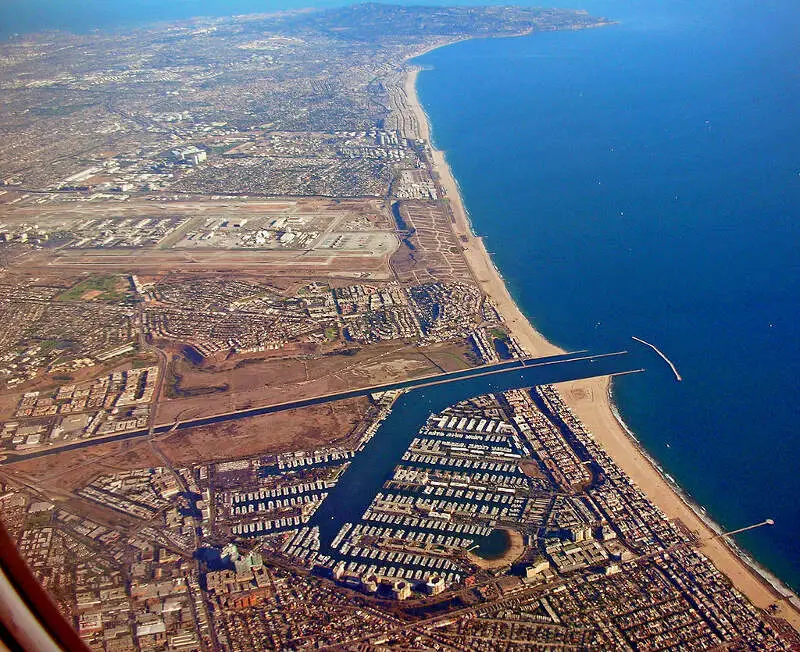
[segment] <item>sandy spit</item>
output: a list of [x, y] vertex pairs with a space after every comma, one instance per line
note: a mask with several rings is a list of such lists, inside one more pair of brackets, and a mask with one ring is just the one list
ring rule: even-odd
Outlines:
[[[761, 608], [777, 603], [779, 607], [778, 615], [790, 622], [795, 629], [800, 630], [800, 611], [789, 602], [789, 598], [798, 599], [786, 587], [780, 586], [780, 591], [733, 549], [716, 535], [720, 530], [706, 518], [701, 518], [697, 511], [661, 473], [642, 450], [633, 436], [625, 429], [616, 416], [610, 393], [610, 377], [603, 377], [560, 384], [558, 388], [567, 404], [594, 435], [595, 439], [613, 459], [669, 518], [678, 519], [687, 527], [698, 534], [701, 544], [700, 549], [712, 562], [755, 605]], [[404, 87], [408, 102], [418, 120], [420, 137], [430, 145], [434, 169], [453, 211], [455, 222], [453, 226], [456, 237], [462, 238], [465, 257], [475, 279], [485, 294], [491, 297], [504, 320], [520, 343], [531, 355], [540, 356], [564, 353], [535, 329], [513, 300], [502, 278], [492, 262], [481, 238], [475, 236], [456, 181], [447, 163], [444, 152], [433, 148], [430, 138], [430, 124], [416, 92], [418, 69], [411, 69], [407, 74]]]

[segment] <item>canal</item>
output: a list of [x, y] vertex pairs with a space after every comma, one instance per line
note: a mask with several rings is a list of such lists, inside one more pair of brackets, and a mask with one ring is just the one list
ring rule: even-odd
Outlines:
[[485, 394], [599, 376], [630, 372], [640, 368], [635, 363], [642, 360], [637, 356], [624, 354], [605, 357], [573, 359], [554, 364], [510, 368], [497, 373], [412, 389], [399, 397], [389, 415], [372, 438], [355, 458], [311, 520], [310, 526], [319, 526], [322, 554], [331, 554], [330, 544], [344, 523], [356, 523], [400, 461], [403, 454], [431, 414], [462, 401]]

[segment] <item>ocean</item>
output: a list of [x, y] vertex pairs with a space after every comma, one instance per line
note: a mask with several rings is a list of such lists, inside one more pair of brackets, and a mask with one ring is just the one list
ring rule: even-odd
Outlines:
[[794, 2], [698, 1], [580, 3], [592, 13], [620, 21], [618, 25], [585, 31], [536, 34], [525, 38], [469, 41], [435, 51], [415, 61], [429, 68], [418, 77], [419, 96], [431, 120], [435, 145], [445, 151], [474, 224], [523, 310], [548, 338], [567, 349], [611, 350], [638, 347], [634, 335], [656, 344], [675, 362], [684, 380], [679, 384], [666, 364], [651, 351], [648, 372], [615, 381], [614, 396], [624, 420], [653, 457], [723, 527], [729, 530], [773, 518], [776, 525], [736, 536], [737, 543], [794, 589], [800, 590], [800, 477], [798, 304], [800, 180], [800, 39], [800, 10]]
[[[724, 528], [737, 528], [771, 517], [777, 524], [737, 536], [738, 543], [795, 590], [800, 590], [800, 436], [796, 425], [800, 402], [798, 327], [800, 170], [800, 8], [790, 0], [571, 0], [559, 3], [618, 20], [620, 24], [595, 30], [538, 34], [523, 38], [468, 41], [430, 53], [417, 61], [432, 68], [419, 76], [419, 95], [431, 119], [435, 144], [446, 151], [474, 224], [524, 311], [548, 338], [568, 349], [589, 348], [599, 351], [642, 346], [629, 339], [634, 335], [658, 345], [675, 362], [684, 380], [678, 384], [668, 367], [651, 351], [648, 372], [616, 381], [613, 393], [625, 421], [654, 458]], [[89, 30], [208, 15], [307, 7], [304, 0], [184, 0], [180, 2], [83, 0], [0, 0], [0, 38], [37, 29]]]

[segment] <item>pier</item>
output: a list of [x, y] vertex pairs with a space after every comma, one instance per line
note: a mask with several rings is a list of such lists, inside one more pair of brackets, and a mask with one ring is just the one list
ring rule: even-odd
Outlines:
[[721, 533], [712, 538], [724, 538], [747, 531], [758, 528], [764, 526], [774, 526], [774, 519], [768, 518], [761, 522], [751, 525], [726, 532]]
[[682, 381], [682, 378], [677, 369], [675, 365], [661, 350], [654, 345], [644, 340], [634, 336], [632, 336], [632, 339], [651, 348], [653, 350], [669, 365], [676, 378], [678, 382]]

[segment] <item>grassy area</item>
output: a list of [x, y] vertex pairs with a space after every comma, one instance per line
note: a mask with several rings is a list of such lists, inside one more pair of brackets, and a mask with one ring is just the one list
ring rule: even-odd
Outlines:
[[67, 340], [50, 339], [40, 340], [39, 345], [43, 353], [48, 353], [57, 349], [60, 350], [65, 350], [72, 347], [73, 343]]
[[490, 332], [493, 338], [504, 341], [508, 338], [508, 333], [504, 330], [500, 328], [491, 328]]
[[181, 386], [183, 379], [183, 375], [177, 372], [175, 368], [175, 359], [169, 366], [166, 381], [166, 394], [168, 398], [188, 398], [223, 393], [229, 391], [230, 387], [228, 383], [224, 383], [219, 385], [185, 388]]
[[209, 153], [219, 155], [223, 154], [227, 151], [232, 149], [237, 145], [225, 144], [220, 145], [212, 145], [209, 149]]
[[120, 276], [91, 276], [75, 285], [57, 298], [63, 301], [76, 301], [85, 300], [118, 303], [130, 298], [131, 294], [127, 280]]
[[34, 107], [31, 109], [31, 113], [37, 116], [47, 117], [60, 116], [68, 116], [85, 109], [94, 106], [91, 104], [75, 104], [71, 105], [53, 105]]
[[336, 341], [339, 337], [339, 331], [337, 327], [332, 326], [325, 328], [325, 337], [330, 341]]
[[132, 364], [132, 368], [136, 369], [154, 366], [158, 365], [158, 358], [155, 356], [148, 356], [144, 357], [138, 357], [133, 359]]

